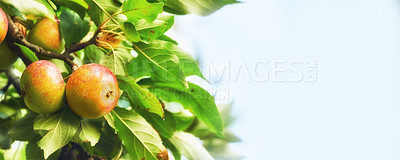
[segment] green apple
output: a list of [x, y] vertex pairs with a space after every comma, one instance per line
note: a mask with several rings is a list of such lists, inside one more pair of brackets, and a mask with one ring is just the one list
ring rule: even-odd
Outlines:
[[4, 69], [11, 65], [16, 61], [18, 57], [16, 53], [9, 48], [6, 43], [7, 42], [4, 42], [0, 44], [0, 70], [3, 69]]
[[27, 36], [27, 40], [32, 43], [41, 47], [47, 50], [54, 51], [58, 53], [61, 53], [64, 49], [64, 48], [60, 32], [58, 23], [48, 18], [43, 18], [39, 20], [38, 20], [33, 27], [29, 32]]

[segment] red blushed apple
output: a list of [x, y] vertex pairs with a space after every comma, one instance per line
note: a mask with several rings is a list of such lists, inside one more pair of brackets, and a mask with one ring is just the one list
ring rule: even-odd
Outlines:
[[22, 74], [20, 83], [21, 85], [22, 95], [26, 104], [28, 108], [37, 113], [47, 114], [48, 113], [52, 113], [60, 109], [65, 103], [65, 84], [62, 76], [57, 66], [49, 61], [45, 60], [41, 60], [32, 63], [26, 68]]
[[6, 15], [4, 11], [0, 8], [0, 43], [2, 43], [6, 36], [8, 29], [8, 20]]
[[117, 80], [115, 76], [112, 71], [105, 67], [101, 65], [97, 64], [87, 64], [82, 66], [72, 73], [67, 82], [66, 88], [66, 92], [67, 102], [70, 107], [74, 112], [82, 117], [89, 118], [98, 118], [103, 116], [111, 111], [116, 106], [119, 96], [119, 89]]

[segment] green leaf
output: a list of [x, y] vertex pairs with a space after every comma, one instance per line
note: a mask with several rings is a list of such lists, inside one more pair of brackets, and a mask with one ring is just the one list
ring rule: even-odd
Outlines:
[[[19, 95], [14, 87], [10, 88], [9, 89], [5, 94], [7, 94], [4, 96], [10, 96], [10, 99], [8, 99], [3, 103], [6, 105], [18, 111], [19, 109], [23, 108], [27, 108], [22, 97]], [[21, 72], [20, 72], [16, 69], [13, 68], [11, 72], [15, 72], [17, 74], [15, 75], [20, 75]], [[0, 91], [0, 96], [1, 98], [2, 94]], [[12, 119], [13, 121], [14, 123], [14, 119]], [[15, 115], [14, 113], [13, 117]], [[7, 119], [6, 120], [7, 122]]]
[[158, 37], [158, 41], [159, 40], [170, 42], [176, 45], [178, 45], [177, 41], [173, 40], [172, 38], [165, 35], [160, 35], [162, 36]]
[[39, 134], [34, 131], [33, 127], [34, 121], [37, 116], [37, 114], [33, 112], [28, 112], [25, 116], [17, 120], [9, 131], [8, 133], [10, 137], [11, 137], [15, 140], [25, 141], [29, 141], [35, 138], [36, 137], [40, 136]]
[[103, 58], [105, 54], [104, 53], [101, 49], [94, 45], [90, 45], [84, 49], [84, 57], [83, 62], [84, 64], [93, 63], [100, 63], [101, 59]]
[[[41, 150], [37, 144], [37, 142], [41, 139], [36, 139], [36, 138], [33, 140], [28, 142], [27, 146], [26, 144], [26, 149], [25, 153], [26, 157], [26, 160], [37, 160], [44, 159], [44, 154], [42, 148]], [[60, 150], [58, 150], [49, 156], [46, 160], [57, 160]]]
[[[139, 80], [145, 78], [150, 78], [150, 77], [153, 73], [153, 69], [150, 64], [151, 62], [144, 58], [146, 57], [142, 55], [138, 55], [138, 56], [134, 58], [131, 62], [129, 62], [127, 70], [128, 74], [134, 78]], [[155, 68], [154, 68], [155, 70], [157, 69]], [[155, 74], [154, 76], [156, 76]]]
[[111, 113], [107, 113], [109, 114], [104, 115], [104, 117], [107, 122], [111, 128], [115, 129], [115, 125], [114, 120]]
[[20, 59], [18, 59], [14, 64], [13, 66], [19, 71], [22, 73], [25, 69], [26, 67], [22, 60]]
[[158, 20], [166, 22], [168, 24], [163, 24], [167, 26], [166, 27], [164, 31], [164, 33], [169, 30], [169, 29], [173, 27], [175, 19], [174, 21], [174, 18], [176, 18], [172, 15], [159, 15], [156, 20]]
[[55, 10], [57, 10], [57, 6], [54, 4], [55, 3], [50, 0], [40, 0], [43, 1], [47, 1], [48, 4]]
[[62, 37], [65, 41], [66, 45], [67, 48], [71, 46], [74, 43], [78, 42], [84, 38], [89, 31], [89, 20], [86, 18], [82, 20], [79, 15], [75, 12], [71, 10], [65, 10], [61, 13], [60, 18], [60, 28], [62, 36]]
[[[72, 3], [70, 2], [77, 4], [86, 9], [88, 9], [88, 4], [83, 0], [61, 0], [67, 3]], [[54, 0], [57, 1], [62, 1], [60, 0]]]
[[125, 91], [128, 95], [131, 105], [136, 105], [131, 107], [139, 106], [142, 109], [156, 114], [162, 117], [164, 116], [164, 112], [162, 107], [160, 103], [156, 97], [147, 90], [146, 90], [142, 88], [138, 85], [136, 84], [135, 79], [129, 76], [117, 76], [118, 83], [121, 90]]
[[62, 75], [66, 75], [69, 76], [72, 71], [70, 67], [65, 61], [58, 59], [52, 59], [49, 61], [53, 63], [54, 64], [55, 64], [62, 74]]
[[91, 19], [95, 24], [95, 25], [99, 27], [109, 16], [115, 12], [118, 8], [115, 4], [113, 0], [85, 0], [89, 7], [88, 8], [88, 12], [87, 12]]
[[143, 19], [140, 20], [135, 23], [135, 26], [136, 28], [143, 40], [148, 41], [156, 40], [159, 37], [164, 34], [167, 30], [171, 28], [174, 23], [174, 16], [168, 15], [158, 15], [157, 19], [150, 23]]
[[9, 149], [11, 146], [11, 139], [8, 134], [9, 127], [8, 129], [6, 126], [2, 125], [0, 127], [0, 148], [3, 149]]
[[201, 72], [201, 71], [198, 65], [192, 56], [181, 49], [174, 44], [169, 42], [163, 41], [159, 42], [164, 45], [165, 45], [165, 47], [170, 49], [174, 54], [178, 56], [180, 63], [180, 65], [182, 69], [185, 74], [185, 76], [188, 76], [195, 75], [206, 80]]
[[15, 142], [17, 143], [13, 143], [10, 149], [6, 150], [4, 153], [4, 159], [9, 160], [24, 160], [26, 159], [25, 154], [26, 146], [26, 142]]
[[88, 8], [88, 12], [87, 12], [90, 17], [90, 19], [94, 22], [97, 27], [99, 27], [101, 24], [107, 17], [108, 11], [107, 13], [103, 12], [105, 11], [104, 8], [100, 8], [102, 7], [97, 1], [91, 0], [85, 0], [89, 7]]
[[[166, 4], [165, 2], [164, 10], [171, 13], [180, 15], [189, 14], [194, 14], [202, 16], [205, 16], [210, 14], [216, 11], [226, 5], [230, 4], [239, 3], [239, 1], [235, 0], [167, 0]], [[160, 1], [162, 0], [158, 0], [156, 1]]]
[[150, 112], [146, 112], [140, 109], [136, 108], [134, 108], [136, 112], [138, 112], [142, 117], [146, 119], [146, 121], [152, 125], [160, 135], [164, 137], [169, 138], [173, 135], [175, 126], [171, 123], [174, 123], [173, 117], [170, 116], [170, 113], [166, 112], [165, 111], [165, 115], [164, 119], [158, 115]]
[[[65, 7], [70, 9], [74, 11], [79, 14], [80, 18], [83, 19], [84, 19], [86, 13], [88, 9], [88, 7], [87, 3], [82, 0], [53, 0], [53, 2], [59, 6]], [[75, 3], [71, 1], [81, 1], [85, 4], [80, 5], [82, 4]], [[84, 7], [85, 6], [87, 7]]]
[[34, 130], [49, 130], [43, 138], [37, 143], [40, 148], [44, 150], [44, 155], [46, 159], [49, 155], [53, 153], [62, 147], [69, 143], [69, 141], [73, 138], [75, 134], [78, 130], [80, 125], [80, 119], [82, 119], [70, 110], [70, 109], [66, 108], [61, 111], [52, 114], [46, 115], [41, 115], [37, 117], [34, 123]]
[[81, 131], [79, 135], [79, 138], [83, 141], [85, 142], [88, 141], [90, 142], [91, 146], [95, 146], [98, 141], [99, 141], [100, 137], [100, 132], [98, 128], [93, 124], [87, 120], [81, 120]]
[[[101, 135], [99, 140], [97, 144], [95, 145], [93, 153], [97, 155], [99, 155], [107, 157], [107, 159], [113, 159], [111, 160], [118, 159], [119, 156], [120, 158], [123, 149], [122, 144], [122, 142], [121, 142], [116, 134], [114, 134], [115, 130], [107, 126], [101, 128]], [[109, 113], [110, 115], [112, 114], [110, 113]]]
[[195, 118], [193, 114], [189, 111], [188, 110], [184, 110], [182, 111], [174, 114], [174, 117], [176, 125], [176, 130], [181, 131], [186, 130], [193, 122]]
[[14, 108], [2, 103], [0, 103], [0, 119], [6, 119], [16, 114], [17, 111], [16, 108]]
[[32, 142], [28, 142], [28, 144], [26, 146], [26, 154], [27, 160], [35, 160], [44, 159], [43, 151], [38, 147], [37, 142], [38, 141], [30, 141]]
[[114, 118], [117, 131], [119, 136], [123, 142], [126, 148], [132, 159], [147, 159], [145, 160], [159, 159], [168, 160], [168, 152], [162, 143], [161, 139], [157, 133], [145, 119], [135, 112], [126, 110], [121, 108], [116, 108], [111, 112]]
[[45, 0], [1, 0], [4, 2], [12, 5], [16, 8], [21, 12], [26, 15], [31, 15], [41, 17], [45, 17], [55, 20], [55, 13], [53, 9], [49, 3]]
[[202, 145], [196, 137], [191, 134], [184, 132], [180, 131], [174, 133], [173, 137], [169, 139], [171, 143], [175, 146], [180, 153], [189, 159], [204, 160], [213, 160], [213, 158], [208, 152]]
[[145, 0], [125, 0], [125, 2], [121, 6], [123, 14], [127, 17], [129, 22], [135, 23], [137, 21], [141, 19], [145, 19], [146, 21], [150, 23], [154, 21], [157, 18], [158, 14], [162, 13], [164, 3], [149, 3]]
[[128, 22], [124, 22], [122, 26], [123, 32], [124, 30], [125, 35], [129, 41], [136, 42], [142, 41], [141, 40], [141, 38], [138, 32], [133, 24]]
[[[74, 142], [80, 143], [80, 146], [90, 155], [96, 155], [101, 156], [107, 159], [116, 160], [121, 156], [123, 149], [121, 140], [118, 137], [115, 133], [117, 132], [114, 129], [107, 125], [104, 125], [104, 121], [101, 119], [92, 119], [94, 120], [90, 120], [90, 123], [96, 126], [97, 130], [98, 128], [100, 132], [100, 138], [94, 147], [88, 142], [82, 142], [78, 136], [81, 133], [77, 133], [74, 138], [78, 139]], [[108, 115], [112, 116], [110, 112]]]
[[213, 131], [219, 136], [222, 137], [224, 136], [223, 131], [224, 125], [220, 114], [214, 101], [214, 97], [210, 95], [207, 91], [200, 87], [194, 84], [189, 83], [189, 89], [183, 89], [175, 84], [159, 83], [153, 83], [149, 89], [149, 91], [156, 95], [156, 96], [164, 101], [169, 102], [176, 102], [181, 103], [184, 107], [192, 110], [196, 116], [198, 118], [202, 121]]
[[187, 76], [195, 75], [201, 78], [205, 79], [201, 72], [199, 67], [196, 62], [191, 55], [187, 53], [181, 49], [175, 44], [167, 41], [156, 40], [148, 44], [141, 43], [137, 43], [136, 52], [138, 52], [138, 57], [129, 64], [129, 68], [128, 73], [135, 78], [141, 78], [146, 76], [150, 76], [153, 80], [161, 82], [172, 82], [179, 81], [187, 87], [187, 83], [185, 79], [186, 75]]
[[28, 48], [24, 46], [17, 43], [13, 43], [18, 46], [19, 46], [22, 52], [26, 58], [27, 58], [32, 62], [38, 61], [38, 59], [34, 52], [32, 51]]
[[100, 64], [105, 66], [111, 70], [115, 75], [126, 75], [126, 71], [129, 63], [127, 62], [131, 61], [132, 57], [129, 53], [118, 51], [113, 51], [115, 52], [102, 56], [104, 57], [100, 60]]
[[20, 11], [13, 6], [9, 4], [1, 2], [0, 3], [0, 8], [2, 8], [2, 10], [6, 13], [11, 15], [12, 16], [20, 17], [23, 18], [24, 16]]
[[179, 57], [172, 52], [167, 48], [163, 46], [160, 46], [160, 43], [155, 43], [147, 44], [141, 43], [134, 44], [134, 50], [138, 53], [138, 57], [132, 61], [129, 65], [129, 74], [135, 78], [139, 78], [142, 76], [151, 76], [152, 80], [163, 82], [178, 82], [187, 88], [188, 86], [187, 82], [185, 78], [185, 75], [180, 65]]
[[182, 156], [177, 149], [170, 141], [171, 140], [162, 137], [163, 144], [166, 146], [173, 155], [175, 160], [181, 160]]

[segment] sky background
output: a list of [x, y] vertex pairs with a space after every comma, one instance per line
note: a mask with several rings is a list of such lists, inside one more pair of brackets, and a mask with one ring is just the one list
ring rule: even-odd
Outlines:
[[234, 150], [251, 160], [399, 160], [400, 156], [400, 6], [399, 0], [243, 0], [241, 4], [230, 5], [207, 17], [200, 17], [193, 15], [177, 17], [175, 30], [169, 34], [179, 42], [180, 46], [202, 60], [201, 64], [205, 77], [210, 80], [215, 91], [221, 91], [224, 95], [217, 99], [218, 103], [233, 101], [234, 113], [239, 119], [230, 127], [244, 142], [232, 145]]

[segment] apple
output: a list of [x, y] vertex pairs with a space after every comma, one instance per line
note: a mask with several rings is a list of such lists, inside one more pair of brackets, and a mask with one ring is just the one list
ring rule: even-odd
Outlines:
[[60, 109], [65, 103], [65, 84], [62, 76], [57, 66], [49, 61], [45, 60], [42, 60], [34, 62], [27, 67], [22, 74], [20, 82], [21, 86], [21, 90], [25, 103], [29, 109], [37, 113], [45, 114], [52, 113]]
[[41, 47], [47, 50], [54, 51], [58, 53], [61, 53], [64, 49], [60, 32], [58, 23], [48, 18], [43, 18], [39, 20], [38, 20], [33, 27], [29, 32], [27, 36], [27, 40], [32, 43]]
[[18, 57], [16, 53], [11, 50], [7, 45], [6, 42], [4, 42], [0, 44], [0, 70], [4, 69], [11, 65], [16, 61]]
[[116, 106], [119, 96], [119, 89], [117, 80], [114, 74], [109, 69], [104, 66], [97, 64], [85, 64], [72, 73], [67, 82], [66, 87], [66, 94], [67, 102], [70, 108], [77, 114], [82, 117], [88, 118], [92, 119], [101, 117], [110, 112]]
[[6, 36], [8, 29], [8, 20], [6, 15], [4, 11], [0, 8], [0, 42], [1, 44], [4, 40]]

